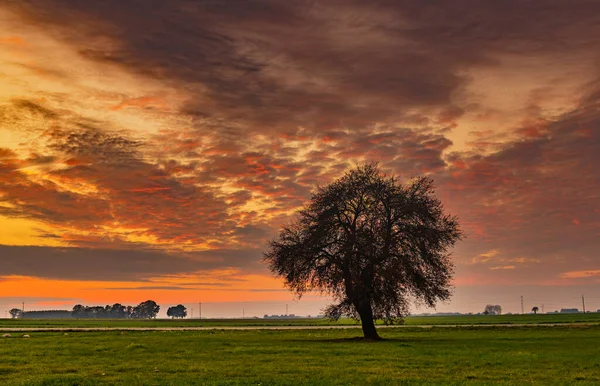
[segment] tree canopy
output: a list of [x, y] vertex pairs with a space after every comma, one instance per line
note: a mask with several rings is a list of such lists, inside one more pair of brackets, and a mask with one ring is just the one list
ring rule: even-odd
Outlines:
[[168, 308], [167, 312], [167, 316], [174, 318], [185, 318], [187, 315], [187, 311], [186, 307], [180, 304], [179, 305], [171, 307]]
[[365, 339], [379, 339], [373, 319], [382, 319], [387, 323], [400, 322], [407, 313], [411, 299], [429, 306], [450, 298], [453, 267], [448, 251], [462, 236], [457, 219], [445, 213], [442, 204], [434, 195], [433, 180], [422, 176], [403, 184], [394, 176], [383, 175], [376, 164], [358, 166], [326, 187], [319, 187], [292, 223], [283, 227], [278, 237], [269, 243], [264, 259], [273, 273], [284, 279], [286, 285], [299, 296], [308, 291], [319, 291], [333, 296], [336, 302], [326, 309], [327, 316], [334, 320], [345, 314], [360, 318]]
[[22, 310], [17, 308], [14, 308], [10, 310], [9, 313], [13, 319], [15, 318], [19, 318], [23, 316], [23, 312]]
[[86, 306], [79, 304], [74, 306], [71, 313], [72, 317], [79, 318], [155, 318], [160, 308], [154, 301], [149, 300], [139, 304], [135, 307], [131, 306], [126, 306], [119, 303], [103, 306]]
[[487, 315], [501, 315], [502, 311], [502, 307], [499, 305], [495, 305], [487, 304], [484, 310], [484, 314]]
[[133, 308], [132, 318], [144, 319], [148, 319], [155, 318], [159, 311], [160, 307], [157, 303], [151, 300], [146, 301], [141, 303]]

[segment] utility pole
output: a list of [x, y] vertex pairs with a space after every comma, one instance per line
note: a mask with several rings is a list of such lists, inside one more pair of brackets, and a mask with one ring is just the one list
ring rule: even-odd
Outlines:
[[523, 297], [521, 294], [521, 314], [524, 314], [524, 306], [523, 301]]
[[202, 304], [203, 303], [199, 302], [199, 319], [202, 319]]
[[25, 313], [25, 306], [23, 301], [22, 306], [22, 312]]
[[584, 295], [582, 295], [582, 299], [583, 311], [584, 315], [586, 313], [585, 304]]
[[195, 318], [194, 317], [194, 310], [195, 309], [191, 308], [191, 319]]
[[285, 314], [287, 317], [288, 313], [288, 304], [286, 304], [286, 314]]
[[245, 309], [242, 310], [242, 316], [244, 320], [245, 318]]

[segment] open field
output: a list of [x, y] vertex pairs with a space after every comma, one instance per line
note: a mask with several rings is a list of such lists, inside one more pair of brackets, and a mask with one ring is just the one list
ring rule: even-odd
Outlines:
[[[172, 320], [168, 319], [146, 320], [100, 319], [0, 319], [0, 328], [16, 328], [20, 327], [29, 328], [57, 327], [72, 328], [112, 327], [116, 328], [141, 327], [215, 327], [238, 326], [305, 326], [358, 325], [353, 319], [343, 319], [338, 322], [331, 322], [326, 319], [313, 319], [205, 319], [201, 320], [195, 319]], [[413, 316], [406, 318], [405, 325], [469, 325], [492, 324], [546, 324], [569, 323], [600, 323], [600, 313], [581, 314], [505, 315], [495, 316], [469, 315], [455, 316]]]
[[387, 340], [380, 342], [365, 342], [353, 339], [361, 334], [358, 330], [212, 331], [177, 331], [68, 333], [31, 333], [31, 338], [22, 338], [22, 333], [0, 339], [0, 384], [23, 385], [74, 385], [119, 384], [123, 385], [252, 384], [307, 384], [540, 384], [600, 384], [600, 326], [571, 326], [560, 326], [499, 328], [490, 326], [427, 329], [413, 328], [398, 328], [382, 329], [380, 334]]

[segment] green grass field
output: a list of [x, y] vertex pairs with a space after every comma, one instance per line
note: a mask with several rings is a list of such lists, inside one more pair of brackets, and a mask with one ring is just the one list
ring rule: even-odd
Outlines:
[[98, 384], [151, 385], [226, 384], [282, 385], [443, 384], [540, 384], [545, 385], [600, 384], [600, 326], [572, 326], [514, 327], [404, 328], [380, 330], [385, 340], [380, 342], [365, 342], [354, 338], [360, 336], [360, 330], [317, 330], [189, 331], [109, 332], [31, 333], [31, 338], [22, 338], [23, 333], [13, 333], [12, 338], [0, 338], [0, 385], [94, 385]]
[[[162, 319], [152, 320], [87, 319], [86, 319], [0, 319], [0, 330], [4, 327], [118, 327], [158, 327], [239, 326], [294, 326], [317, 325], [351, 325], [358, 324], [352, 319], [343, 319], [336, 323], [332, 323], [326, 319], [290, 319], [286, 320], [268, 319], [205, 319], [201, 320], [195, 319], [171, 320]], [[456, 316], [435, 316], [407, 317], [405, 323], [407, 325], [468, 325], [491, 324], [509, 324], [584, 323], [600, 323], [600, 313], [588, 313], [583, 314], [504, 315], [496, 316], [468, 315]]]

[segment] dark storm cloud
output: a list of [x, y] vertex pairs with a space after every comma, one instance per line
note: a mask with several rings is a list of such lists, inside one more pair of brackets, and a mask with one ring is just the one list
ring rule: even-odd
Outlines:
[[257, 248], [237, 249], [227, 249], [226, 247], [221, 249], [210, 250], [186, 253], [186, 256], [195, 260], [203, 261], [206, 266], [213, 269], [219, 268], [236, 267], [243, 268], [247, 272], [252, 272], [263, 271], [264, 267], [261, 262], [262, 253], [262, 249]]
[[0, 246], [0, 256], [2, 256], [2, 263], [0, 267], [0, 275], [4, 276], [11, 275], [31, 276], [54, 279], [109, 281], [135, 281], [162, 274], [173, 274], [194, 271], [202, 267], [202, 263], [183, 258], [176, 258], [160, 252], [152, 252], [136, 250], [113, 250], [103, 249], [61, 248], [26, 246]]
[[[448, 103], [450, 95], [464, 80], [455, 73], [459, 65], [473, 56], [455, 58], [432, 47], [422, 47], [423, 42], [410, 26], [407, 32], [395, 28], [392, 18], [374, 8], [364, 16], [361, 7], [348, 6], [340, 8], [338, 4], [323, 2], [234, 1], [230, 2], [162, 1], [97, 2], [58, 0], [54, 1], [24, 1], [17, 6], [30, 18], [47, 23], [53, 31], [79, 47], [82, 54], [94, 60], [119, 64], [153, 77], [175, 82], [191, 95], [186, 111], [199, 117], [223, 118], [248, 124], [260, 124], [265, 131], [276, 129], [294, 130], [296, 126], [303, 125], [314, 130], [338, 126], [342, 120], [345, 127], [358, 128], [377, 122], [404, 116], [403, 110], [415, 106], [435, 106]], [[101, 37], [110, 38], [111, 44], [92, 44]], [[398, 8], [391, 15], [404, 19]]]
[[[413, 108], [448, 107], [452, 94], [469, 80], [461, 72], [475, 66], [494, 66], [504, 54], [543, 55], [577, 51], [600, 52], [600, 4], [596, 1], [565, 2], [560, 0], [488, 2], [465, 0], [449, 2], [385, 1], [361, 2], [237, 0], [233, 1], [144, 1], [28, 0], [13, 4], [28, 17], [48, 24], [51, 30], [78, 46], [83, 54], [95, 60], [120, 64], [153, 77], [174, 82], [191, 94], [186, 111], [201, 117], [223, 118], [252, 125], [251, 130], [292, 130], [300, 124], [315, 131], [341, 125], [355, 129], [379, 122], [408, 120], [407, 110]], [[93, 44], [101, 38], [110, 38], [111, 44]], [[460, 115], [460, 109], [455, 107], [453, 116]]]
[[253, 268], [258, 269], [257, 261], [261, 253], [253, 250], [202, 252], [190, 254], [169, 254], [161, 251], [137, 249], [131, 250], [88, 248], [68, 248], [25, 246], [14, 246], [0, 245], [0, 276], [18, 275], [54, 279], [97, 281], [145, 281], [162, 276], [184, 274], [193, 272], [241, 266], [245, 267], [247, 272], [253, 272]]

